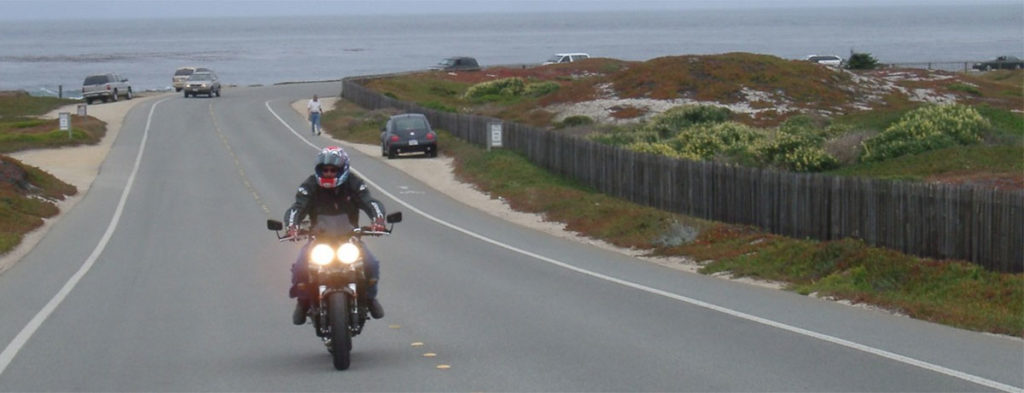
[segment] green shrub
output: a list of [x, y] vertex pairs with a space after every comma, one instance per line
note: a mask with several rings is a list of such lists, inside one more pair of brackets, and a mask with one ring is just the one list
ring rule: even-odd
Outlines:
[[588, 116], [582, 115], [567, 116], [560, 124], [561, 127], [572, 127], [588, 125], [593, 124], [595, 121]]
[[826, 152], [822, 147], [822, 140], [814, 134], [795, 134], [779, 131], [768, 137], [764, 138], [754, 147], [756, 159], [760, 162], [762, 166], [767, 166], [799, 172], [815, 172], [837, 168], [839, 164], [838, 160]]
[[694, 157], [689, 157], [677, 151], [672, 147], [664, 143], [640, 142], [635, 142], [625, 146], [626, 149], [638, 152], [671, 157], [697, 159]]
[[763, 137], [758, 131], [748, 126], [734, 122], [723, 122], [725, 123], [696, 125], [683, 130], [666, 142], [682, 155], [699, 159], [708, 160], [720, 154], [744, 149], [753, 142]]
[[658, 135], [652, 132], [648, 131], [619, 130], [593, 134], [587, 137], [596, 142], [608, 145], [618, 146], [629, 145], [635, 143], [655, 143], [659, 141]]
[[675, 136], [682, 130], [693, 125], [711, 123], [720, 123], [726, 121], [731, 117], [732, 113], [728, 108], [706, 105], [685, 105], [672, 108], [654, 117], [647, 125], [648, 130], [656, 132], [662, 139], [669, 139]]
[[489, 100], [488, 97], [495, 96], [518, 96], [522, 95], [525, 89], [525, 83], [522, 78], [512, 77], [492, 81], [484, 82], [471, 86], [465, 93], [465, 98], [472, 100]]
[[961, 83], [953, 83], [947, 86], [948, 90], [960, 91], [968, 93], [977, 96], [981, 96], [981, 93], [977, 87], [972, 85]]
[[715, 124], [706, 130], [714, 135], [726, 146], [732, 146], [745, 145], [763, 138], [763, 133], [749, 126], [740, 123], [732, 122], [726, 122]]
[[523, 93], [528, 96], [533, 97], [539, 97], [557, 91], [561, 86], [556, 82], [546, 81], [544, 82], [531, 83], [526, 85]]
[[878, 68], [878, 61], [868, 53], [855, 53], [851, 52], [851, 56], [846, 63], [846, 69], [863, 70], [868, 70]]
[[778, 126], [778, 130], [784, 133], [803, 136], [816, 139], [822, 143], [826, 137], [833, 134], [835, 131], [827, 120], [813, 117], [808, 115], [801, 114], [788, 118]]
[[991, 127], [990, 123], [973, 108], [962, 105], [944, 105], [940, 106], [927, 106], [909, 112], [877, 136], [864, 141], [863, 146], [864, 150], [860, 158], [861, 162], [873, 162], [958, 145], [967, 145], [981, 142], [981, 132]]
[[457, 112], [456, 108], [436, 101], [429, 101], [431, 102], [419, 103], [422, 107], [436, 110], [440, 111], [453, 113]]

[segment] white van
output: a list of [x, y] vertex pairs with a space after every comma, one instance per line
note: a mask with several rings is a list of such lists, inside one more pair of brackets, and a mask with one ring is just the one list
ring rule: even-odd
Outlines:
[[545, 65], [560, 63], [568, 63], [582, 60], [590, 58], [590, 55], [586, 53], [557, 53], [542, 64]]

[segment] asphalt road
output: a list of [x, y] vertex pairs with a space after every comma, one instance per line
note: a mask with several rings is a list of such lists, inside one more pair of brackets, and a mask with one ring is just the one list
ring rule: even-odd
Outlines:
[[969, 332], [784, 292], [677, 271], [514, 225], [467, 207], [380, 161], [349, 149], [355, 167], [391, 212], [403, 211], [405, 218], [391, 237], [367, 241], [382, 262], [381, 296], [387, 314], [384, 320], [370, 322], [355, 341], [350, 370], [334, 371], [328, 354], [309, 326], [291, 326], [292, 301], [286, 297], [289, 265], [299, 249], [297, 244], [279, 243], [265, 227], [266, 218], [279, 219], [311, 167], [317, 148], [329, 140], [309, 135], [306, 121], [289, 106], [295, 100], [338, 95], [340, 82], [225, 89], [220, 99], [171, 97], [137, 105], [126, 117], [122, 130], [90, 191], [21, 262], [0, 277], [0, 391], [847, 391], [1019, 391], [1024, 384], [1024, 343], [1017, 339]]

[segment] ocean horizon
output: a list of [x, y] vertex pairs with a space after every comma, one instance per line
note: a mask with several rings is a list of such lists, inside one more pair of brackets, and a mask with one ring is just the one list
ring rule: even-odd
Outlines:
[[667, 56], [747, 52], [800, 60], [811, 54], [833, 54], [848, 57], [851, 52], [868, 53], [883, 63], [978, 62], [1004, 55], [1024, 57], [1024, 7], [1012, 4], [977, 5], [836, 7], [824, 8], [710, 9], [654, 11], [430, 15], [380, 15], [257, 17], [202, 19], [146, 19], [97, 24], [95, 20], [4, 21], [0, 26], [0, 90], [24, 90], [34, 95], [56, 95], [59, 88], [66, 97], [80, 97], [81, 81], [89, 74], [112, 72], [128, 77], [136, 91], [171, 91], [171, 76], [177, 67], [191, 65], [215, 68], [224, 84], [245, 86], [304, 81], [335, 80], [350, 76], [426, 69], [446, 57], [457, 55], [474, 56], [483, 66], [537, 64], [558, 52], [586, 52], [593, 56], [638, 61]]

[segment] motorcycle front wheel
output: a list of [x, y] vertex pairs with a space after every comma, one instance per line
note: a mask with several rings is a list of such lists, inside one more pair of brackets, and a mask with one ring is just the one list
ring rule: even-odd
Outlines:
[[333, 358], [334, 367], [338, 370], [344, 370], [348, 368], [350, 364], [350, 352], [352, 347], [351, 338], [349, 334], [349, 298], [344, 292], [337, 292], [329, 294], [328, 300], [328, 321], [330, 325], [331, 338], [330, 347]]

